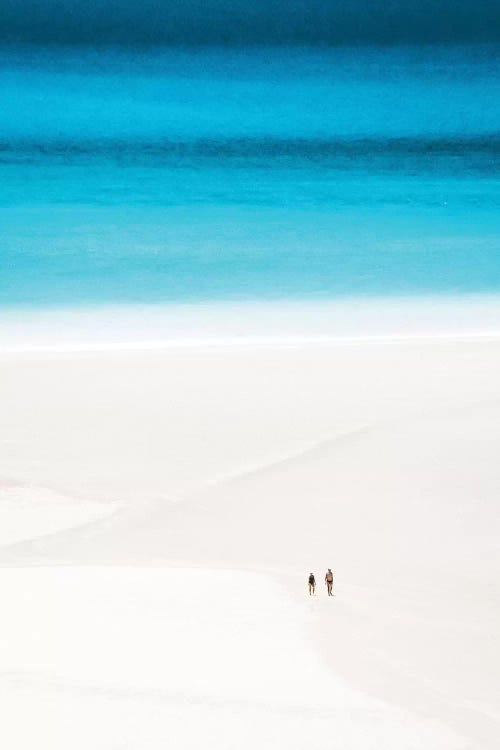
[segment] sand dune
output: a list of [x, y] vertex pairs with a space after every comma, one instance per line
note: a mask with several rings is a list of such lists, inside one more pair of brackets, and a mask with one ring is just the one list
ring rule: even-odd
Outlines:
[[[6, 476], [24, 481], [48, 482], [92, 500], [119, 503], [104, 518], [67, 519], [67, 528], [31, 528], [31, 538], [0, 548], [1, 574], [10, 612], [24, 615], [25, 632], [3, 624], [9, 648], [2, 655], [3, 684], [15, 713], [22, 701], [47, 701], [77, 717], [88, 710], [102, 728], [102, 737], [87, 729], [78, 739], [69, 726], [40, 720], [39, 731], [50, 737], [41, 747], [133, 747], [147, 722], [150, 748], [173, 737], [176, 747], [196, 748], [206, 732], [218, 747], [236, 747], [286, 747], [494, 748], [499, 736], [497, 675], [500, 667], [496, 631], [500, 606], [497, 595], [500, 474], [496, 465], [500, 444], [500, 344], [490, 341], [409, 341], [265, 348], [238, 347], [76, 355], [12, 355], [2, 361], [6, 416], [2, 428]], [[305, 594], [305, 577], [313, 569], [321, 581], [326, 565], [335, 568], [336, 598], [328, 601], [321, 586], [314, 601]], [[112, 740], [125, 704], [130, 718], [130, 736]], [[25, 731], [11, 747], [29, 747]], [[111, 709], [104, 718], [99, 695]]]

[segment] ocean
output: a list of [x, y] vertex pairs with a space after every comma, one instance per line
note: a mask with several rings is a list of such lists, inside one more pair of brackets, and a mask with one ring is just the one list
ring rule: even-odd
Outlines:
[[0, 306], [5, 310], [91, 307], [113, 305], [275, 300], [332, 300], [370, 296], [493, 294], [500, 292], [500, 123], [500, 49], [497, 45], [362, 48], [288, 47], [94, 49], [12, 46], [0, 50]]

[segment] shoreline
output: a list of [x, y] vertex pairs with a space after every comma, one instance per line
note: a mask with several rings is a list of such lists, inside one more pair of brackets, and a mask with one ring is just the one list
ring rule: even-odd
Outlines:
[[285, 337], [277, 339], [269, 338], [199, 339], [171, 340], [147, 343], [138, 342], [122, 343], [113, 343], [98, 345], [31, 346], [0, 349], [0, 357], [29, 354], [94, 354], [148, 352], [159, 352], [180, 349], [178, 350], [255, 349], [281, 349], [322, 346], [326, 347], [386, 344], [457, 342], [496, 342], [500, 340], [500, 332], [455, 333], [451, 332], [444, 332], [433, 334], [415, 334], [386, 336], [332, 337]]
[[326, 301], [306, 300], [207, 302], [188, 304], [117, 305], [52, 309], [3, 309], [0, 320], [0, 354], [19, 352], [64, 352], [130, 350], [158, 350], [175, 347], [290, 346], [313, 344], [355, 343], [434, 339], [500, 338], [500, 294], [478, 294], [474, 295], [431, 295], [425, 296], [350, 298]]

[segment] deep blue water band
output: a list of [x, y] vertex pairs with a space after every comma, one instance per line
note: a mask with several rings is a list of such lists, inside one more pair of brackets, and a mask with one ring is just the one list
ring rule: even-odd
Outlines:
[[34, 306], [223, 299], [334, 298], [340, 296], [488, 292], [500, 292], [500, 109], [494, 106], [500, 80], [498, 50], [493, 47], [343, 50], [272, 49], [124, 52], [11, 48], [0, 53], [0, 305]]

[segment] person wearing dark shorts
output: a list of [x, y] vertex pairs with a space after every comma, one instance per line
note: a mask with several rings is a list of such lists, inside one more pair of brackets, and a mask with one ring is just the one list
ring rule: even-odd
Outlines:
[[316, 584], [314, 576], [312, 572], [309, 576], [308, 580], [309, 594], [314, 596], [315, 592], [315, 588]]
[[325, 576], [325, 581], [327, 586], [328, 596], [333, 596], [332, 587], [333, 589], [333, 574], [330, 568], [328, 570]]

